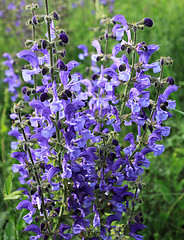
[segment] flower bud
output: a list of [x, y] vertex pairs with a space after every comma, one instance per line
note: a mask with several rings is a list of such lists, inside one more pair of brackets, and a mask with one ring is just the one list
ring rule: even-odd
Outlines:
[[47, 240], [49, 237], [49, 236], [45, 234], [43, 240]]
[[65, 100], [69, 99], [68, 98], [66, 93], [62, 93], [61, 98], [61, 99]]
[[62, 33], [59, 35], [59, 37], [65, 45], [66, 44], [67, 44], [69, 40], [68, 36], [66, 35], [68, 34]]
[[70, 99], [72, 96], [72, 94], [70, 90], [68, 88], [66, 91], [65, 89], [65, 93]]
[[65, 70], [66, 65], [64, 63], [62, 60], [58, 59], [57, 64], [57, 68], [62, 71]]
[[27, 47], [28, 47], [32, 45], [33, 45], [33, 41], [31, 40], [26, 40], [25, 45]]
[[40, 101], [43, 102], [48, 99], [49, 99], [49, 97], [47, 93], [45, 92], [43, 92], [40, 96]]
[[53, 14], [54, 21], [55, 20], [59, 21], [57, 20], [59, 20], [59, 16], [57, 12], [55, 11]]
[[46, 230], [45, 226], [46, 228], [46, 224], [43, 222], [41, 222], [40, 227], [41, 231], [45, 231]]
[[42, 50], [43, 48], [44, 50], [47, 46], [47, 42], [44, 38], [41, 43]]
[[36, 25], [38, 24], [38, 20], [37, 20], [36, 16], [33, 16], [32, 21], [33, 24]]
[[174, 81], [175, 82], [173, 78], [172, 77], [169, 77], [168, 76], [167, 81], [170, 85], [174, 85]]
[[91, 78], [93, 81], [97, 79], [98, 79], [98, 75], [97, 74], [93, 74]]
[[111, 159], [109, 160], [114, 160], [116, 158], [116, 154], [112, 152], [107, 156]]
[[27, 87], [25, 85], [22, 89], [22, 93], [25, 94], [27, 93]]
[[113, 138], [112, 143], [114, 146], [118, 146], [119, 142], [118, 144], [118, 140], [114, 139]]
[[153, 20], [149, 18], [145, 18], [144, 21], [144, 25], [148, 27], [152, 27], [153, 25]]
[[132, 50], [129, 46], [127, 49], [127, 54], [129, 54], [133, 51]]
[[44, 76], [48, 71], [46, 68], [42, 68], [41, 74]]
[[122, 46], [121, 44], [121, 49], [122, 51], [126, 50], [126, 46], [123, 44]]
[[119, 71], [121, 72], [126, 70], [126, 65], [125, 64], [121, 64], [119, 67]]
[[54, 70], [51, 66], [50, 71], [51, 76], [52, 75], [54, 71]]

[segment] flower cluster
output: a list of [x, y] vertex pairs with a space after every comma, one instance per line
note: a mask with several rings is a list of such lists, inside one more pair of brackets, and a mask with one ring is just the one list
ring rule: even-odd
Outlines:
[[5, 83], [6, 81], [9, 85], [9, 87], [8, 89], [11, 94], [13, 94], [13, 96], [11, 96], [11, 100], [13, 101], [17, 101], [16, 100], [18, 96], [18, 93], [16, 89], [17, 88], [19, 88], [21, 83], [18, 75], [16, 73], [15, 75], [14, 68], [14, 62], [12, 58], [9, 53], [5, 53], [4, 52], [3, 57], [8, 59], [6, 60], [2, 63], [10, 69], [5, 70], [5, 76], [6, 76], [4, 80]]
[[[43, 18], [47, 26], [47, 33], [45, 39], [27, 41], [29, 49], [18, 52], [17, 57], [23, 59], [29, 63], [22, 71], [22, 75], [25, 82], [34, 79], [34, 88], [30, 90], [26, 87], [22, 90], [23, 94], [31, 96], [28, 102], [22, 101], [14, 105], [13, 111], [10, 117], [13, 121], [13, 127], [9, 134], [14, 136], [18, 139], [17, 151], [12, 153], [12, 157], [18, 160], [12, 169], [20, 174], [20, 182], [25, 186], [24, 197], [17, 206], [18, 210], [25, 209], [29, 211], [23, 218], [28, 225], [23, 231], [31, 231], [35, 233], [30, 239], [72, 239], [76, 237], [87, 240], [114, 239], [118, 236], [124, 237], [128, 236], [138, 240], [143, 238], [137, 231], [145, 228], [143, 221], [142, 213], [139, 208], [141, 202], [140, 193], [143, 187], [142, 176], [144, 169], [149, 167], [150, 162], [146, 155], [152, 151], [156, 157], [164, 151], [164, 146], [157, 143], [164, 137], [169, 136], [170, 128], [165, 125], [165, 121], [173, 115], [168, 111], [175, 107], [175, 101], [168, 99], [170, 94], [178, 89], [172, 77], [164, 78], [164, 66], [172, 64], [172, 59], [168, 57], [163, 57], [155, 63], [149, 63], [150, 56], [160, 48], [156, 45], [148, 45], [144, 42], [136, 42], [137, 31], [146, 27], [152, 27], [153, 23], [152, 19], [146, 18], [137, 23], [129, 24], [122, 15], [117, 15], [110, 19], [104, 19], [102, 24], [107, 27], [103, 41], [94, 40], [92, 44], [97, 51], [91, 55], [93, 75], [89, 79], [85, 78], [79, 73], [73, 72], [79, 63], [73, 60], [67, 63], [63, 60], [66, 54], [65, 46], [69, 41], [69, 37], [65, 31], [55, 28], [53, 20], [59, 20], [57, 12], [49, 14], [47, 0], [45, 0], [46, 15], [33, 17], [33, 22], [39, 23], [38, 19]], [[79, 48], [85, 53], [79, 55], [81, 60], [88, 56], [88, 50], [84, 45], [80, 45]], [[109, 54], [108, 41], [118, 41]], [[125, 128], [129, 129], [129, 133], [123, 136]], [[30, 10], [36, 6], [29, 5]], [[150, 94], [151, 89], [155, 97]], [[132, 63], [130, 64], [130, 54]]]

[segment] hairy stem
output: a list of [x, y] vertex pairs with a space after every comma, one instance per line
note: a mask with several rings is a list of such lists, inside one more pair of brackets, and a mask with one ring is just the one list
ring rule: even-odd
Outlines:
[[[44, 197], [42, 191], [41, 192], [41, 203], [43, 211], [44, 217], [46, 221], [48, 229], [50, 235], [52, 236], [52, 232], [50, 227], [48, 218], [44, 203]], [[34, 175], [37, 183], [40, 188], [41, 188], [41, 184], [38, 173], [37, 172], [36, 168], [34, 168]], [[35, 165], [34, 162], [31, 152], [30, 148], [27, 145], [27, 150], [33, 167]], [[28, 140], [25, 132], [23, 128], [20, 126], [21, 131], [23, 135], [24, 139], [25, 142], [28, 143]], [[19, 119], [20, 123], [22, 122], [21, 115], [19, 111]]]
[[[131, 81], [133, 77], [134, 69], [135, 61], [136, 51], [137, 50], [133, 49], [132, 59], [132, 63], [131, 70], [130, 78], [126, 84], [126, 86], [124, 94], [124, 98], [121, 108], [120, 112], [120, 116], [122, 116], [124, 114], [125, 104], [127, 99], [129, 87]], [[134, 32], [134, 37], [133, 44], [135, 47], [136, 43], [136, 29]]]

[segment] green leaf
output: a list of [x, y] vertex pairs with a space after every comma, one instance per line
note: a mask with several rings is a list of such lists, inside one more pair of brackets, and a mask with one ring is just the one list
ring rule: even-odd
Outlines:
[[23, 190], [17, 190], [19, 191], [15, 191], [9, 194], [5, 194], [4, 197], [4, 199], [5, 201], [18, 199], [22, 197], [22, 194]]
[[3, 228], [4, 225], [8, 216], [9, 211], [8, 213], [8, 211], [3, 211], [5, 212], [1, 212], [0, 223], [0, 232], [3, 231], [4, 231]]
[[181, 114], [184, 115], [184, 112], [181, 111], [176, 109], [172, 109], [172, 110]]
[[25, 216], [26, 210], [27, 209], [23, 209], [23, 211], [21, 211], [16, 225], [16, 229], [19, 233], [23, 228], [23, 226], [25, 223], [23, 219], [24, 214]]
[[9, 175], [6, 179], [4, 185], [4, 190], [5, 194], [9, 195], [12, 189], [12, 183], [13, 175]]
[[9, 221], [6, 225], [5, 231], [4, 234], [4, 240], [14, 240], [15, 238], [15, 231], [14, 224], [13, 224], [10, 222]]

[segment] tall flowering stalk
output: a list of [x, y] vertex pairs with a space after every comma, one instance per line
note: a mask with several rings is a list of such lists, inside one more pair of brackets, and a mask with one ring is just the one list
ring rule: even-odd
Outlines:
[[[104, 44], [95, 39], [92, 43], [97, 52], [91, 55], [93, 73], [90, 79], [84, 79], [80, 73], [73, 73], [73, 69], [80, 64], [73, 60], [65, 64], [63, 59], [66, 54], [64, 47], [69, 41], [68, 35], [63, 30], [55, 29], [54, 20], [60, 20], [57, 12], [49, 13], [48, 1], [45, 0], [46, 15], [33, 15], [32, 24], [35, 32], [35, 25], [42, 22], [46, 23], [47, 31], [46, 38], [39, 40], [28, 40], [27, 44], [30, 48], [19, 52], [16, 56], [30, 63], [22, 71], [23, 80], [29, 81], [37, 75], [33, 90], [27, 87], [22, 88], [23, 95], [30, 95], [30, 100], [26, 102], [22, 101], [14, 105], [12, 114], [13, 126], [9, 134], [15, 136], [19, 142], [17, 152], [12, 153], [12, 157], [17, 159], [19, 163], [13, 165], [13, 171], [20, 174], [20, 181], [28, 191], [24, 191], [26, 196], [17, 206], [18, 210], [25, 208], [30, 212], [23, 217], [28, 226], [23, 231], [31, 231], [35, 233], [30, 239], [86, 239], [94, 240], [103, 239], [117, 239], [129, 237], [136, 239], [144, 239], [135, 232], [146, 227], [143, 223], [142, 213], [139, 208], [141, 202], [140, 193], [143, 187], [142, 176], [145, 167], [149, 167], [150, 162], [145, 156], [152, 151], [156, 157], [164, 151], [164, 146], [156, 142], [169, 135], [170, 128], [164, 125], [164, 121], [173, 115], [168, 111], [175, 107], [175, 102], [168, 99], [169, 95], [178, 89], [172, 77], [164, 78], [164, 71], [165, 65], [172, 64], [172, 59], [163, 57], [155, 63], [149, 63], [150, 56], [160, 48], [156, 45], [148, 45], [144, 42], [137, 43], [136, 36], [138, 31], [146, 27], [152, 27], [153, 23], [152, 19], [146, 18], [136, 23], [128, 24], [123, 15], [117, 15], [110, 19], [102, 19], [101, 24], [106, 26], [104, 37]], [[78, 47], [83, 50], [84, 55], [80, 55], [81, 60], [88, 55], [87, 48], [82, 44]], [[119, 41], [110, 51], [109, 46], [109, 41]], [[129, 128], [129, 133], [122, 139], [125, 128]], [[121, 94], [117, 93], [120, 86], [124, 90]], [[155, 97], [151, 98], [150, 90], [155, 93]], [[35, 4], [27, 7], [33, 11]], [[150, 69], [154, 72], [154, 76], [150, 73]], [[132, 130], [137, 128], [137, 133]], [[128, 147], [124, 142], [129, 142]], [[127, 40], [122, 39], [126, 35]], [[134, 36], [132, 41], [132, 32]]]

